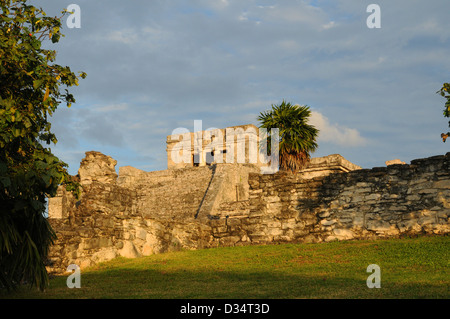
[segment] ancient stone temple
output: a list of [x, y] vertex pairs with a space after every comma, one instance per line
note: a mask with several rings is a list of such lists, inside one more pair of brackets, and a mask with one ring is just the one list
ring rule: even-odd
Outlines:
[[167, 157], [168, 169], [172, 169], [188, 167], [207, 166], [219, 163], [226, 163], [230, 164], [235, 163], [246, 163], [261, 166], [262, 164], [257, 155], [259, 138], [259, 129], [255, 126], [250, 124], [248, 125], [236, 126], [223, 129], [218, 129], [193, 132], [188, 132], [181, 134], [174, 134], [167, 136]]
[[[59, 238], [51, 249], [49, 271], [64, 271], [70, 263], [84, 267], [119, 256], [136, 257], [174, 250], [271, 243], [276, 242], [310, 242], [391, 237], [419, 234], [445, 234], [449, 233], [450, 199], [450, 154], [415, 160], [408, 164], [392, 164], [381, 168], [363, 169], [337, 154], [312, 159], [305, 169], [296, 174], [281, 171], [274, 174], [261, 174], [259, 163], [219, 163], [215, 160], [208, 163], [206, 157], [209, 150], [202, 141], [201, 148], [184, 148], [192, 161], [175, 163], [168, 159], [168, 170], [147, 172], [131, 167], [120, 167], [117, 175], [115, 159], [98, 152], [86, 152], [86, 156], [81, 162], [77, 177], [82, 187], [81, 197], [77, 199], [61, 187], [56, 197], [49, 199], [49, 220]], [[184, 151], [179, 138], [174, 141], [170, 135], [167, 141], [167, 153]], [[214, 149], [215, 154], [228, 149], [226, 142]], [[193, 157], [201, 153], [205, 160], [196, 162]], [[248, 129], [246, 140], [257, 138]], [[249, 158], [247, 146], [245, 158]], [[212, 141], [206, 139], [206, 146]], [[192, 147], [192, 139], [187, 139]]]

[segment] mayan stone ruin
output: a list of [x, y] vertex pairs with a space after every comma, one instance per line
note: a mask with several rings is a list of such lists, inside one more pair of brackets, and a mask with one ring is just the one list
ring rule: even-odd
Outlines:
[[[169, 154], [177, 147], [170, 136], [167, 140], [168, 170], [147, 172], [131, 167], [120, 167], [116, 173], [116, 160], [97, 151], [86, 152], [76, 177], [82, 187], [81, 197], [77, 199], [61, 187], [56, 197], [49, 199], [49, 221], [59, 237], [51, 249], [48, 270], [52, 272], [64, 272], [69, 264], [77, 264], [82, 268], [120, 256], [131, 258], [182, 249], [199, 249], [226, 246], [265, 244], [283, 242], [326, 242], [336, 240], [372, 239], [424, 234], [443, 235], [449, 233], [450, 199], [450, 154], [414, 160], [409, 164], [394, 160], [384, 167], [363, 169], [337, 154], [312, 159], [307, 167], [296, 174], [280, 171], [274, 174], [261, 174], [260, 163], [220, 163], [200, 161], [199, 165], [171, 162]], [[198, 155], [192, 150], [188, 157], [194, 159]], [[247, 141], [253, 138], [250, 134]]]

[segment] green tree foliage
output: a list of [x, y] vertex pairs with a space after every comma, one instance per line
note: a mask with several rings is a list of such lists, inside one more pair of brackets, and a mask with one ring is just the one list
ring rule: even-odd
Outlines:
[[55, 64], [56, 51], [44, 49], [41, 45], [45, 39], [54, 43], [60, 41], [63, 12], [60, 18], [48, 17], [42, 9], [27, 4], [27, 0], [0, 0], [0, 287], [13, 288], [24, 281], [43, 290], [48, 285], [48, 275], [44, 263], [50, 246], [55, 238], [55, 234], [44, 215], [47, 197], [54, 196], [59, 185], [64, 184], [68, 190], [78, 190], [78, 185], [71, 180], [67, 170], [67, 165], [52, 154], [50, 148], [43, 146], [58, 142], [51, 130], [51, 125], [48, 119], [55, 111], [60, 103], [64, 102], [69, 106], [76, 101], [68, 90], [61, 92], [60, 86], [70, 87], [78, 84], [78, 77], [85, 77], [86, 73], [75, 74], [69, 68]]
[[293, 105], [284, 101], [279, 105], [272, 105], [272, 110], [261, 112], [258, 118], [260, 122], [260, 127], [265, 128], [269, 131], [273, 128], [278, 128], [280, 140], [279, 148], [280, 164], [280, 169], [287, 170], [295, 172], [303, 168], [310, 161], [310, 153], [314, 152], [318, 147], [316, 140], [319, 130], [308, 123], [311, 112], [308, 106]]
[[[450, 118], [450, 83], [444, 83], [442, 88], [436, 93], [438, 93], [445, 98], [446, 98], [446, 101], [444, 109], [443, 114], [445, 117]], [[444, 142], [446, 141], [446, 140], [450, 134], [450, 132], [446, 132], [448, 133], [442, 133], [441, 136]], [[449, 122], [449, 128], [450, 126], [450, 120]]]

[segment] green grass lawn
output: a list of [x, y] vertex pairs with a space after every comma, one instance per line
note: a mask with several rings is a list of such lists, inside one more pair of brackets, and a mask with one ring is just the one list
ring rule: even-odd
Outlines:
[[[133, 259], [118, 258], [81, 271], [81, 288], [69, 289], [66, 285], [67, 276], [51, 278], [49, 289], [44, 292], [23, 288], [11, 294], [0, 296], [4, 298], [175, 298], [241, 299], [250, 298], [288, 299], [303, 298], [450, 298], [449, 287], [450, 282], [449, 261], [450, 238], [437, 236], [388, 240], [335, 242], [315, 244], [289, 244], [236, 247], [174, 252]], [[369, 274], [366, 270], [369, 264], [377, 264], [381, 270], [381, 288], [368, 289], [366, 281]]]

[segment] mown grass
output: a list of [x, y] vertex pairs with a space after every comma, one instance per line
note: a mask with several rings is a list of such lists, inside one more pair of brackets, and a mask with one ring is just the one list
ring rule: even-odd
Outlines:
[[[450, 282], [449, 259], [450, 237], [426, 237], [368, 241], [354, 241], [313, 244], [291, 244], [236, 247], [174, 252], [133, 259], [118, 258], [81, 271], [81, 288], [69, 289], [66, 284], [67, 275], [51, 279], [49, 290], [40, 293], [34, 289], [21, 288], [14, 293], [0, 296], [4, 298], [107, 298], [162, 298], [166, 299], [205, 298], [241, 299], [252, 298], [257, 299], [330, 298], [450, 298], [449, 287]], [[381, 288], [367, 288], [366, 281], [369, 274], [366, 270], [369, 264], [378, 264], [381, 270]]]

